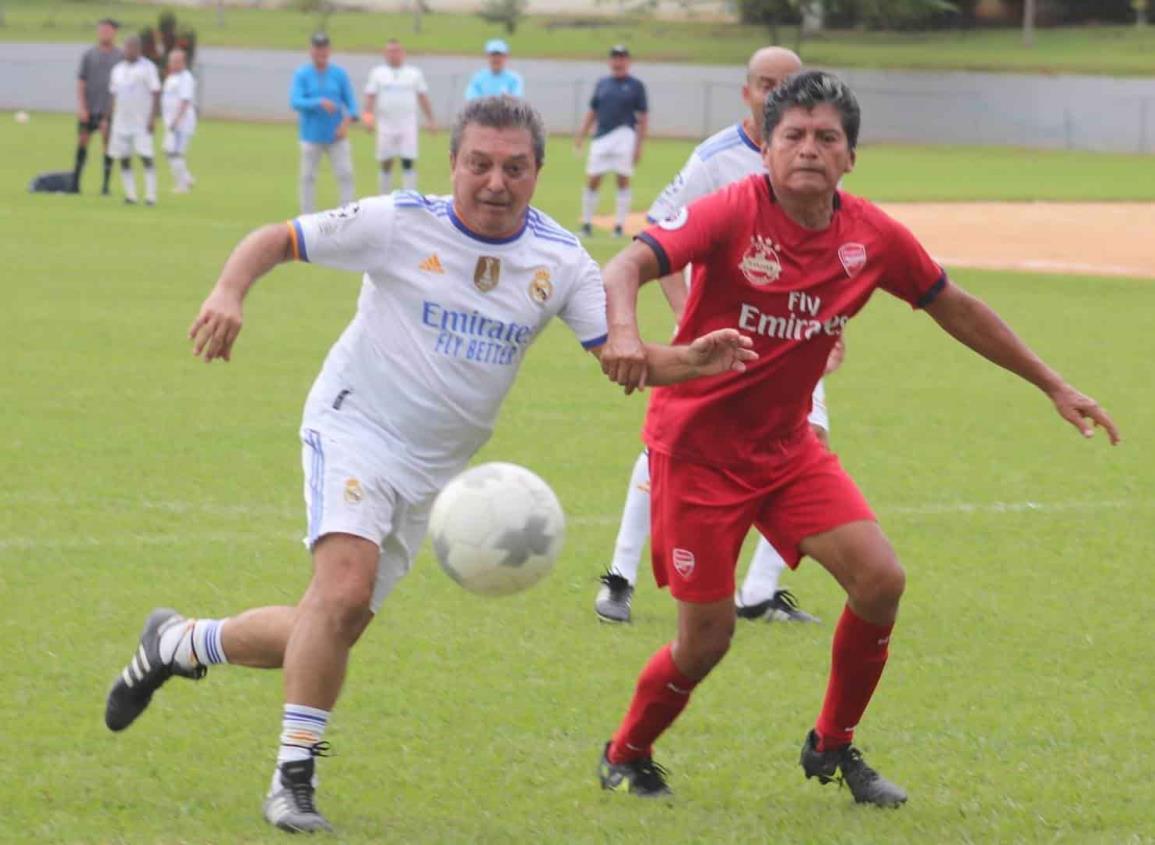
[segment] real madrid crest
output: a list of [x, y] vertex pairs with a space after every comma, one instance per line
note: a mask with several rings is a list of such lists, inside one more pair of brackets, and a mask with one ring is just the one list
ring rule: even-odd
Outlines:
[[498, 257], [486, 256], [480, 256], [475, 267], [474, 278], [474, 283], [478, 290], [485, 293], [494, 289], [500, 281], [501, 261]]
[[348, 504], [357, 504], [361, 502], [364, 496], [362, 487], [358, 479], [354, 478], [348, 478], [345, 483], [344, 498]]
[[756, 286], [762, 286], [775, 282], [779, 277], [782, 271], [782, 265], [776, 246], [771, 239], [760, 235], [754, 235], [751, 239], [750, 246], [737, 265], [749, 283]]
[[545, 266], [536, 268], [529, 286], [529, 294], [532, 300], [540, 305], [544, 305], [551, 297], [553, 292], [553, 287], [549, 270]]

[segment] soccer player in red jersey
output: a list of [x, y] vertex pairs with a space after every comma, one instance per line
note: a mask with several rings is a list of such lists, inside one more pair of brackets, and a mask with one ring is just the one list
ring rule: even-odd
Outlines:
[[601, 786], [648, 797], [669, 793], [664, 770], [652, 760], [652, 745], [687, 705], [690, 694], [727, 652], [735, 624], [734, 571], [741, 544], [752, 524], [771, 540], [793, 568], [802, 556], [813, 557], [835, 577], [849, 597], [834, 634], [830, 676], [821, 711], [801, 750], [804, 773], [826, 784], [840, 775], [857, 802], [886, 806], [902, 804], [907, 793], [866, 764], [851, 739], [881, 676], [905, 580], [904, 570], [864, 497], [832, 452], [823, 448], [806, 422], [811, 394], [845, 325], [879, 287], [927, 313], [951, 336], [1044, 391], [1060, 415], [1089, 438], [1098, 424], [1118, 443], [1118, 429], [1097, 403], [1068, 384], [1029, 349], [990, 307], [951, 282], [908, 230], [868, 202], [838, 190], [838, 181], [853, 168], [861, 113], [852, 91], [834, 75], [811, 70], [792, 77], [766, 99], [762, 153], [767, 172], [734, 183], [646, 230], [603, 270], [608, 297], [609, 339], [600, 361], [606, 374], [628, 391], [645, 386], [645, 352], [637, 330], [635, 308], [639, 284], [693, 264], [693, 279], [676, 343], [718, 328], [736, 328], [752, 338], [759, 357], [747, 370], [655, 390], [644, 427], [652, 480], [653, 565], [656, 579], [678, 602], [677, 636], [655, 653], [642, 671], [629, 710], [602, 755]]

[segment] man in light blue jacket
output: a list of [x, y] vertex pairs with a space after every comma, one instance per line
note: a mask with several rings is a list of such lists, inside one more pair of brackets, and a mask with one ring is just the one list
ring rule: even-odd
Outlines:
[[507, 94], [519, 97], [524, 96], [524, 87], [521, 75], [506, 69], [509, 51], [506, 41], [499, 39], [491, 39], [486, 43], [485, 50], [488, 56], [489, 66], [476, 72], [470, 80], [465, 92], [466, 101], [488, 96]]
[[328, 154], [339, 188], [341, 204], [353, 202], [355, 192], [352, 159], [348, 133], [349, 123], [357, 119], [359, 112], [354, 91], [345, 69], [330, 63], [330, 40], [324, 32], [318, 32], [311, 37], [310, 62], [298, 68], [293, 77], [290, 100], [292, 108], [298, 112], [301, 155], [299, 188], [300, 210], [303, 215], [315, 211], [315, 185], [317, 170], [323, 155]]

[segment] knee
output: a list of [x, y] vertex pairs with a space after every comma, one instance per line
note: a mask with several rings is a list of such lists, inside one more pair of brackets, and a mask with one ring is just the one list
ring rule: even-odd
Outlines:
[[409, 158], [402, 158], [401, 161], [402, 169], [406, 171], [412, 170], [414, 165], [414, 160]]
[[905, 571], [892, 552], [888, 559], [871, 568], [870, 572], [858, 584], [854, 598], [857, 603], [873, 607], [897, 607], [905, 589], [906, 581]]
[[306, 610], [321, 615], [330, 626], [351, 644], [358, 638], [371, 616], [371, 604], [373, 589], [373, 579], [365, 576], [350, 566], [332, 566], [325, 577], [315, 577], [302, 603]]

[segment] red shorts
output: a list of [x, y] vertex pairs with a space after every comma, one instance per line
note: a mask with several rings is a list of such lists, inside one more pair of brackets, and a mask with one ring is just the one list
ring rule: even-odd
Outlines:
[[824, 447], [808, 426], [783, 441], [773, 460], [749, 469], [736, 470], [685, 461], [650, 450], [652, 544], [652, 564], [658, 586], [667, 586], [677, 600], [698, 603], [714, 602], [735, 594], [735, 565], [750, 527], [755, 526], [794, 569], [802, 556], [798, 546], [806, 538], [852, 522], [876, 519], [862, 493], [840, 464], [835, 454]]

